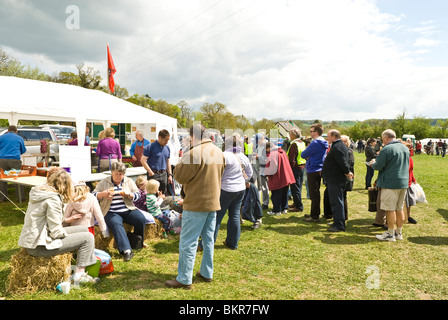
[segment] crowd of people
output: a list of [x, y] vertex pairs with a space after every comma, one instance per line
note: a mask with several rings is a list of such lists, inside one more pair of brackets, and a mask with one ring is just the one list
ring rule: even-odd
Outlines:
[[[434, 142], [433, 143], [432, 139], [427, 142], [425, 146], [424, 145], [425, 153], [428, 155], [435, 155], [439, 156], [439, 155], [444, 158], [446, 154], [447, 148], [447, 144], [446, 140], [439, 139], [438, 141]], [[416, 143], [416, 152], [417, 154], [421, 154], [422, 148], [422, 144], [419, 140]]]
[[[303, 221], [309, 223], [319, 222], [323, 212], [323, 217], [330, 220], [328, 232], [345, 232], [348, 215], [347, 193], [353, 189], [354, 169], [353, 145], [350, 138], [333, 129], [328, 131], [326, 139], [322, 138], [323, 126], [317, 123], [310, 127], [310, 139], [305, 139], [300, 130], [294, 129], [289, 133], [290, 142], [285, 149], [275, 145], [261, 133], [255, 134], [253, 146], [249, 138], [235, 134], [225, 137], [224, 148], [220, 148], [212, 141], [203, 125], [195, 125], [190, 128], [189, 139], [185, 139], [180, 160], [175, 166], [170, 162], [169, 131], [161, 130], [155, 142], [149, 144], [140, 131], [132, 149], [133, 162], [146, 168], [147, 174], [134, 181], [125, 175], [126, 165], [121, 161], [121, 153], [116, 152], [114, 158], [113, 130], [106, 129], [96, 151], [100, 156], [99, 167], [111, 169], [111, 176], [99, 182], [91, 192], [84, 182], [73, 183], [63, 168], [51, 172], [45, 185], [32, 188], [24, 225], [19, 240], [19, 245], [35, 256], [48, 256], [78, 250], [77, 267], [74, 277], [78, 283], [97, 281], [85, 274], [85, 267], [94, 262], [94, 220], [98, 224], [102, 237], [114, 236], [119, 252], [125, 261], [130, 261], [134, 255], [131, 236], [143, 240], [145, 227], [148, 222], [160, 220], [166, 232], [170, 232], [173, 226], [168, 214], [160, 209], [161, 202], [172, 189], [174, 179], [182, 186], [181, 199], [178, 205], [182, 207], [179, 247], [178, 276], [166, 282], [167, 287], [190, 289], [193, 278], [193, 271], [197, 250], [203, 251], [201, 266], [196, 276], [199, 280], [212, 282], [214, 248], [223, 218], [228, 213], [227, 232], [224, 244], [229, 249], [237, 250], [241, 234], [242, 218], [253, 222], [252, 229], [257, 229], [262, 225], [263, 209], [268, 215], [280, 216], [289, 212], [305, 212], [301, 188], [305, 183], [310, 201], [309, 214], [304, 214]], [[409, 221], [411, 207], [416, 204], [410, 187], [414, 182], [411, 146], [400, 141], [392, 130], [385, 130], [381, 138], [381, 150], [376, 149], [378, 139], [368, 139], [365, 149], [367, 172], [364, 187], [371, 188], [374, 184], [380, 191], [378, 205], [384, 217], [376, 217], [375, 223], [388, 229], [376, 238], [380, 240], [395, 241], [403, 238], [404, 206]], [[134, 226], [133, 234], [126, 233], [123, 223]], [[321, 185], [325, 186], [323, 206], [321, 211]], [[378, 178], [373, 184], [374, 171], [378, 171]], [[287, 204], [291, 197], [293, 205]]]

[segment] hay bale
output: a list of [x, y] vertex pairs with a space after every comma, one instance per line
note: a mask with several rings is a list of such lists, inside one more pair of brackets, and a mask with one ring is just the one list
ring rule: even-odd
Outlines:
[[163, 234], [164, 230], [163, 228], [163, 224], [160, 220], [156, 220], [155, 223], [156, 224], [147, 224], [145, 228], [144, 239], [145, 240], [162, 239], [164, 238]]
[[[99, 226], [95, 226], [95, 248], [105, 251], [117, 249], [117, 246], [112, 233], [111, 232], [109, 238], [103, 238]], [[144, 236], [144, 240], [163, 239], [163, 224], [157, 219], [155, 224], [146, 224]], [[126, 232], [133, 232], [133, 226], [125, 223], [123, 223]]]
[[7, 292], [13, 294], [18, 294], [33, 293], [39, 291], [54, 290], [58, 284], [65, 281], [69, 281], [71, 273], [71, 262], [73, 257], [73, 253], [65, 253], [48, 258], [40, 257], [34, 257], [29, 254], [26, 249], [21, 248], [19, 252], [11, 257], [11, 263], [10, 261], [11, 271], [7, 280]]

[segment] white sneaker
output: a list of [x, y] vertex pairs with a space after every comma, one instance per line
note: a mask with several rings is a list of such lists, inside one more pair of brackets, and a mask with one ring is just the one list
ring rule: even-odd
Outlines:
[[267, 214], [272, 216], [272, 215], [276, 216], [280, 216], [281, 214], [281, 212], [278, 212], [268, 211]]
[[252, 229], [258, 229], [260, 226], [261, 228], [262, 222], [261, 218], [257, 220], [255, 220], [257, 221], [253, 224]]
[[379, 240], [386, 241], [390, 241], [395, 242], [396, 240], [394, 235], [390, 235], [388, 231], [385, 232], [381, 235], [376, 235], [376, 238]]
[[73, 283], [73, 288], [75, 289], [79, 289], [81, 283], [83, 286], [84, 284], [91, 283], [96, 284], [100, 282], [100, 279], [96, 277], [94, 278], [89, 275], [85, 272], [84, 273], [83, 272], [79, 278], [79, 280], [74, 274], [72, 279], [74, 284]]
[[402, 234], [395, 233], [395, 239], [398, 240], [403, 240], [403, 238]]
[[282, 214], [287, 214], [288, 212], [288, 210], [286, 209], [282, 211]]

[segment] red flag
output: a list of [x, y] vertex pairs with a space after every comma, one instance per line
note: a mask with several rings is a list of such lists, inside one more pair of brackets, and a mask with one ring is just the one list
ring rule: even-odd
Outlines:
[[116, 72], [116, 67], [115, 69], [114, 63], [112, 57], [110, 53], [109, 45], [107, 43], [107, 51], [108, 69], [108, 80], [109, 88], [112, 93], [114, 93], [115, 82], [114, 81], [114, 77], [113, 77]]

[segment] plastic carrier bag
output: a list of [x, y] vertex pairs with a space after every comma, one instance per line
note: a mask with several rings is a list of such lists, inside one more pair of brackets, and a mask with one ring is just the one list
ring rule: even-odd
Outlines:
[[426, 199], [426, 197], [423, 188], [417, 183], [412, 183], [411, 186], [416, 196], [416, 199], [417, 203], [428, 203]]
[[99, 275], [103, 275], [113, 273], [114, 269], [111, 257], [107, 252], [97, 249], [95, 249], [94, 252], [95, 256], [101, 261], [101, 263], [99, 271]]

